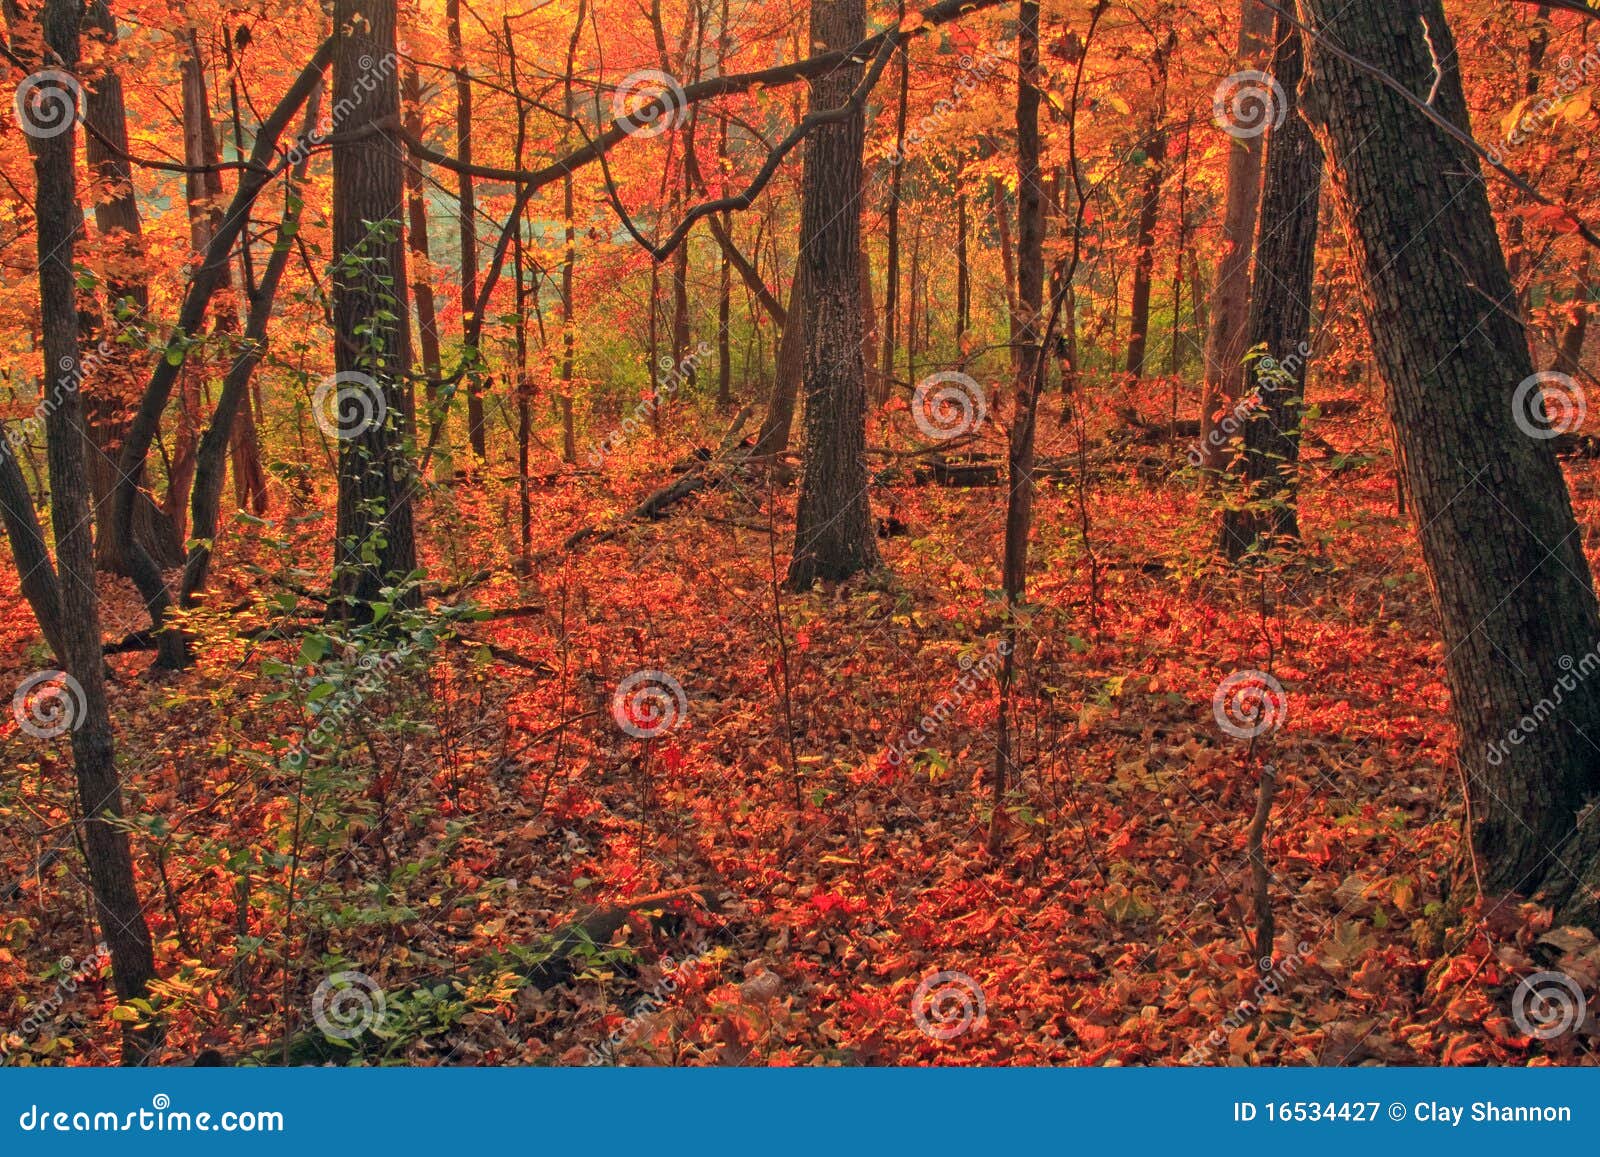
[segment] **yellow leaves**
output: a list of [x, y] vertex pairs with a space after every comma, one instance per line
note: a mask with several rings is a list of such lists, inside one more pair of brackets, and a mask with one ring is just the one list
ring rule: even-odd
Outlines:
[[1515, 132], [1525, 110], [1531, 101], [1532, 97], [1526, 97], [1516, 103], [1506, 115], [1501, 119], [1500, 126], [1503, 135], [1508, 137]]
[[1561, 114], [1569, 123], [1576, 123], [1588, 115], [1592, 108], [1594, 95], [1593, 86], [1577, 90], [1562, 107]]
[[913, 11], [904, 18], [899, 26], [899, 31], [903, 33], [912, 33], [923, 27], [926, 22], [923, 14], [919, 11]]

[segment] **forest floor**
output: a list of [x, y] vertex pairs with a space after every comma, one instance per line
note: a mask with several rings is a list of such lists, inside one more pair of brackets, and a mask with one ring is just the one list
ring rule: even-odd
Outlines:
[[[1462, 904], [1472, 878], [1438, 642], [1414, 530], [1397, 511], [1388, 454], [1318, 457], [1306, 467], [1302, 556], [1273, 571], [1229, 572], [1210, 553], [1214, 517], [1178, 466], [1184, 447], [1141, 447], [1040, 492], [1020, 674], [1008, 847], [999, 864], [984, 852], [994, 758], [1003, 490], [895, 483], [874, 488], [874, 510], [900, 518], [908, 533], [879, 541], [889, 575], [799, 595], [777, 592], [793, 527], [795, 486], [727, 485], [606, 540], [547, 557], [528, 580], [501, 575], [469, 591], [481, 606], [524, 608], [464, 632], [500, 650], [446, 646], [420, 689], [383, 689], [349, 723], [352, 771], [295, 777], [272, 750], [307, 726], [303, 707], [280, 693], [297, 644], [238, 638], [271, 618], [272, 578], [314, 585], [326, 554], [326, 517], [234, 529], [214, 603], [258, 605], [198, 630], [210, 642], [195, 672], [152, 677], [147, 652], [114, 656], [113, 705], [142, 885], [158, 947], [169, 1059], [214, 1046], [232, 1057], [281, 1057], [284, 1039], [311, 1031], [310, 994], [329, 969], [359, 969], [382, 991], [383, 1031], [350, 1049], [369, 1061], [471, 1064], [1128, 1064], [1595, 1063], [1600, 1021], [1548, 1043], [1520, 1033], [1508, 1010], [1518, 976], [1558, 964], [1591, 992], [1600, 988], [1600, 950], [1587, 933], [1554, 929], [1538, 907]], [[8, 1023], [48, 1003], [54, 1011], [13, 1049], [27, 1062], [106, 1063], [118, 1037], [99, 970], [63, 995], [60, 974], [94, 944], [79, 854], [63, 841], [73, 809], [68, 750], [23, 736], [8, 714], [0, 723], [0, 868], [0, 991]], [[622, 512], [669, 477], [659, 464], [681, 449], [641, 439], [601, 474], [568, 472], [533, 490], [536, 545]], [[430, 491], [419, 520], [434, 576], [507, 565], [516, 530], [513, 492]], [[1241, 668], [1270, 672], [1285, 688], [1281, 726], [1251, 743], [1224, 734], [1212, 711], [1219, 682]], [[1278, 947], [1269, 972], [1255, 962], [1246, 840], [1264, 761], [1278, 781], [1266, 842]], [[651, 740], [630, 737], [612, 716], [613, 689], [638, 670], [670, 674], [687, 704], [675, 726]], [[47, 660], [9, 572], [0, 659], [16, 682]], [[1568, 463], [1581, 524], [1600, 527], [1600, 471], [1580, 460]], [[551, 937], [599, 912], [599, 946], [569, 960], [548, 961]], [[141, 625], [131, 587], [107, 582], [107, 637]], [[1351, 452], [1370, 431], [1328, 423], [1322, 436]], [[1046, 453], [1071, 453], [1075, 441], [1046, 418]], [[908, 760], [890, 754], [913, 727], [925, 733]], [[918, 1027], [933, 987], [933, 1032]], [[383, 725], [386, 710], [421, 726]]]

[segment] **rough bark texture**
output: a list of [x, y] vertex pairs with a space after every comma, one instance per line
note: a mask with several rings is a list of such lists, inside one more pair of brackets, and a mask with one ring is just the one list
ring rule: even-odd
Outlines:
[[[1246, 350], [1245, 331], [1250, 283], [1250, 257], [1259, 200], [1263, 143], [1259, 135], [1231, 141], [1226, 177], [1220, 256], [1211, 288], [1201, 407], [1202, 466], [1215, 470], [1222, 462], [1221, 440], [1211, 436], [1228, 405], [1242, 393], [1243, 373], [1241, 363]], [[1252, 67], [1262, 55], [1274, 21], [1271, 12], [1258, 0], [1243, 0], [1237, 58], [1240, 67]]]
[[1277, 545], [1299, 537], [1296, 507], [1300, 427], [1309, 354], [1309, 338], [1323, 156], [1309, 126], [1297, 110], [1295, 94], [1303, 72], [1301, 33], [1285, 15], [1276, 20], [1272, 73], [1283, 88], [1288, 105], [1283, 123], [1271, 131], [1267, 146], [1246, 337], [1247, 349], [1262, 351], [1248, 366], [1257, 404], [1243, 419], [1243, 454], [1238, 466], [1242, 501], [1224, 510], [1220, 547], [1231, 561], [1238, 561], [1260, 538]]
[[[1600, 679], [1590, 678], [1600, 618], [1568, 491], [1550, 439], [1528, 435], [1513, 419], [1513, 394], [1534, 373], [1476, 157], [1395, 92], [1312, 40], [1302, 104], [1318, 133], [1347, 214], [1347, 229], [1364, 272], [1366, 310], [1442, 628], [1446, 669], [1483, 886], [1493, 895], [1544, 891], [1562, 918], [1600, 924], [1600, 822], [1579, 813], [1600, 788], [1594, 737], [1600, 730]], [[1452, 37], [1439, 0], [1305, 0], [1303, 9], [1317, 34], [1386, 73], [1423, 101], [1437, 82], [1434, 108], [1464, 130], [1467, 119]], [[1446, 62], [1436, 82], [1434, 60]]]
[[[118, 776], [106, 691], [84, 456], [85, 428], [80, 397], [75, 389], [59, 390], [46, 415], [52, 511], [60, 573], [61, 641], [66, 670], [82, 693], [65, 699], [82, 815], [82, 843], [103, 937], [110, 951], [115, 989], [122, 1000], [144, 995], [155, 973], [150, 936], [138, 898]], [[49, 138], [30, 138], [37, 180], [36, 217], [44, 364], [54, 366], [78, 358], [78, 315], [73, 261], [81, 220], [76, 196], [75, 131], [71, 129]], [[78, 5], [72, 0], [48, 0], [40, 16], [55, 68], [76, 69], [79, 50]], [[129, 1031], [124, 1036], [124, 1063], [139, 1063], [155, 1043], [153, 1031]]]
[[[334, 317], [336, 372], [365, 375], [374, 384], [383, 402], [381, 419], [351, 423], [355, 435], [340, 438], [335, 589], [346, 598], [346, 610], [378, 600], [383, 587], [411, 573], [416, 563], [411, 500], [415, 471], [404, 446], [413, 420], [404, 375], [409, 359], [409, 310], [399, 295], [406, 284], [404, 244], [398, 218], [403, 202], [403, 146], [397, 138], [381, 132], [336, 144], [333, 151]], [[399, 115], [396, 0], [338, 0], [334, 8], [333, 100], [336, 108], [350, 108], [348, 130], [352, 134]], [[350, 414], [348, 407], [340, 407], [341, 420]]]
[[[841, 579], [879, 565], [870, 519], [865, 462], [865, 374], [859, 206], [863, 171], [864, 109], [859, 107], [844, 120], [823, 125], [809, 137], [804, 161], [801, 248], [811, 305], [805, 356], [805, 410], [806, 452], [798, 508], [795, 546], [787, 577], [790, 588], [803, 591], [819, 579]], [[811, 39], [824, 50], [847, 48], [864, 39], [864, 0], [812, 0]], [[812, 82], [811, 110], [833, 109], [845, 104], [863, 71], [854, 61]]]

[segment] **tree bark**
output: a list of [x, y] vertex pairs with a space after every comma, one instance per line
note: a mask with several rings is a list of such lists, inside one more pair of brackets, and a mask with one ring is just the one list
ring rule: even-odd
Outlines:
[[[463, 328], [470, 335], [478, 293], [477, 223], [474, 180], [468, 170], [459, 173], [458, 225], [460, 256], [460, 294]], [[462, 32], [460, 0], [446, 0], [447, 33], [455, 79], [456, 105], [456, 138], [458, 155], [464, 163], [470, 165], [473, 151], [472, 125], [473, 103], [470, 75], [465, 62]], [[478, 364], [470, 364], [466, 373], [468, 436], [475, 467], [486, 458], [486, 423], [483, 396], [483, 378]], [[477, 350], [470, 350], [469, 355], [477, 362]]]
[[1010, 701], [1015, 669], [1017, 629], [1016, 614], [1025, 600], [1029, 540], [1032, 526], [1037, 405], [1044, 379], [1043, 318], [1045, 204], [1043, 197], [1039, 124], [1039, 4], [1024, 0], [1019, 4], [1018, 37], [1018, 84], [1015, 111], [1018, 175], [1017, 298], [1011, 321], [1011, 343], [1016, 371], [1015, 398], [1008, 448], [1008, 490], [1002, 582], [1008, 611], [1006, 627], [1007, 643], [1000, 670], [996, 754], [991, 777], [993, 807], [987, 850], [997, 858], [1003, 851], [1006, 826], [1006, 797], [1011, 759]]
[[343, 597], [342, 614], [352, 618], [383, 598], [382, 589], [407, 577], [416, 567], [411, 497], [416, 469], [405, 448], [413, 418], [405, 376], [409, 361], [409, 311], [401, 295], [406, 285], [404, 244], [398, 216], [404, 203], [403, 148], [391, 135], [361, 131], [400, 115], [395, 0], [335, 0], [332, 98], [336, 107], [350, 109], [349, 122], [333, 149], [333, 310], [336, 372], [350, 376], [359, 414], [340, 404], [339, 485], [333, 590]]
[[1438, 86], [1431, 106], [1464, 132], [1468, 121], [1455, 49], [1439, 0], [1306, 0], [1302, 8], [1313, 31], [1302, 104], [1321, 141], [1347, 213], [1349, 236], [1364, 273], [1364, 303], [1437, 606], [1480, 877], [1491, 896], [1542, 891], [1561, 919], [1600, 925], [1600, 822], [1579, 813], [1600, 789], [1593, 737], [1600, 728], [1600, 680], [1587, 680], [1600, 628], [1592, 579], [1566, 485], [1550, 438], [1529, 435], [1527, 387], [1533, 368], [1476, 156], [1385, 84], [1324, 46], [1323, 37], [1389, 76], [1421, 102]]
[[[798, 506], [795, 545], [786, 579], [791, 590], [808, 590], [816, 580], [839, 580], [880, 565], [870, 519], [865, 462], [865, 375], [859, 203], [863, 176], [864, 106], [857, 106], [846, 119], [823, 124], [808, 138], [803, 169], [801, 256], [810, 302], [805, 361], [805, 409], [806, 451]], [[865, 0], [811, 0], [811, 37], [826, 50], [852, 47], [865, 36]], [[813, 112], [845, 105], [864, 71], [854, 59], [812, 83], [810, 99]]]
[[1154, 272], [1154, 242], [1165, 172], [1168, 138], [1165, 122], [1169, 54], [1177, 43], [1175, 30], [1158, 46], [1152, 57], [1151, 66], [1154, 70], [1157, 96], [1146, 147], [1146, 161], [1137, 230], [1131, 302], [1130, 334], [1126, 357], [1125, 371], [1136, 381], [1144, 375], [1148, 341], [1151, 291]]
[[1248, 349], [1259, 353], [1248, 368], [1255, 381], [1256, 407], [1243, 417], [1243, 458], [1238, 467], [1243, 499], [1224, 509], [1219, 546], [1230, 561], [1236, 562], [1260, 540], [1277, 547], [1300, 538], [1297, 517], [1297, 475], [1303, 395], [1310, 353], [1309, 340], [1323, 153], [1297, 107], [1296, 93], [1303, 71], [1301, 35], [1294, 23], [1281, 14], [1276, 21], [1272, 74], [1282, 87], [1287, 103], [1283, 122], [1268, 138], [1247, 328]]
[[[1231, 139], [1225, 187], [1220, 256], [1211, 289], [1200, 419], [1201, 466], [1213, 471], [1223, 462], [1221, 439], [1212, 436], [1229, 405], [1241, 396], [1250, 280], [1250, 261], [1260, 190], [1263, 143], [1259, 135]], [[1273, 22], [1272, 13], [1258, 0], [1243, 0], [1236, 61], [1243, 67], [1253, 67], [1263, 55]]]
[[[114, 985], [122, 1001], [145, 995], [155, 975], [152, 944], [138, 896], [117, 768], [106, 689], [84, 452], [86, 433], [79, 391], [57, 388], [46, 413], [52, 513], [59, 571], [60, 641], [66, 671], [82, 694], [72, 697], [70, 683], [60, 705], [69, 724], [82, 817], [82, 842], [101, 931], [110, 953]], [[77, 201], [75, 162], [76, 130], [73, 126], [50, 137], [28, 137], [36, 175], [36, 217], [43, 354], [46, 366], [77, 364], [79, 327], [74, 251], [82, 220]], [[79, 6], [72, 0], [47, 0], [40, 15], [50, 66], [75, 72], [79, 61]], [[137, 1065], [158, 1044], [159, 1030], [125, 1028], [123, 1062]]]
[[[141, 328], [149, 324], [149, 289], [143, 277], [115, 270], [139, 269], [145, 256], [142, 224], [129, 165], [125, 99], [120, 74], [106, 67], [87, 88], [85, 102], [85, 155], [95, 180], [93, 207], [96, 229], [114, 261], [106, 286], [107, 312], [91, 330], [105, 370], [95, 388], [83, 391], [83, 405], [92, 448], [86, 458], [96, 522], [97, 565], [103, 570], [125, 575], [131, 573], [112, 522], [118, 452], [128, 428], [126, 391], [138, 375], [139, 343], [116, 340], [124, 327]], [[181, 538], [168, 515], [141, 489], [135, 503], [132, 532], [145, 552], [163, 566], [175, 565], [181, 558]], [[84, 21], [93, 36], [115, 45], [117, 24], [105, 0], [96, 0], [85, 9]]]

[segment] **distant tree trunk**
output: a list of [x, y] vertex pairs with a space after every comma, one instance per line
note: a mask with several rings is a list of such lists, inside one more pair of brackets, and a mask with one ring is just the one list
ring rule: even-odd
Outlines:
[[[576, 464], [577, 456], [573, 383], [575, 364], [575, 325], [574, 276], [576, 257], [575, 207], [573, 175], [569, 172], [563, 176], [563, 207], [564, 245], [560, 287], [562, 310], [562, 353], [560, 365], [558, 397], [562, 424], [563, 460], [568, 464]], [[573, 92], [577, 49], [587, 14], [587, 0], [580, 0], [568, 44], [563, 82], [563, 106], [569, 116], [577, 113]], [[652, 293], [651, 310], [652, 328], [654, 324], [654, 297]], [[564, 147], [570, 136], [570, 129], [562, 135]]]
[[[447, 33], [455, 78], [456, 100], [456, 141], [458, 158], [466, 165], [471, 165], [473, 153], [472, 121], [473, 117], [473, 97], [469, 70], [466, 65], [462, 33], [460, 0], [446, 0]], [[470, 173], [463, 171], [458, 173], [461, 304], [463, 327], [471, 326], [478, 293], [477, 227], [474, 180]], [[486, 423], [483, 396], [483, 378], [478, 364], [471, 364], [466, 373], [468, 433], [474, 468], [486, 458]], [[470, 354], [476, 360], [476, 350]]]
[[[1585, 810], [1600, 789], [1593, 737], [1600, 729], [1600, 680], [1585, 680], [1600, 630], [1593, 582], [1554, 444], [1530, 418], [1533, 369], [1477, 158], [1383, 83], [1312, 39], [1302, 105], [1318, 133], [1346, 208], [1348, 235], [1364, 273], [1364, 302], [1437, 608], [1479, 874], [1490, 896], [1542, 893], [1560, 920], [1600, 927], [1600, 827]], [[1464, 132], [1467, 118], [1454, 41], [1439, 0], [1306, 0], [1301, 9], [1314, 31], [1424, 100]]]
[[[1250, 261], [1260, 191], [1262, 139], [1258, 135], [1230, 138], [1221, 235], [1221, 251], [1211, 288], [1200, 418], [1201, 466], [1213, 470], [1221, 466], [1223, 438], [1213, 436], [1224, 410], [1241, 396], [1250, 277]], [[1273, 22], [1272, 12], [1258, 0], [1243, 0], [1236, 60], [1244, 68], [1254, 67], [1263, 55]]]
[[1176, 43], [1176, 30], [1157, 47], [1152, 59], [1152, 67], [1155, 71], [1157, 96], [1146, 146], [1146, 163], [1137, 231], [1131, 302], [1130, 331], [1125, 370], [1135, 381], [1144, 375], [1150, 316], [1150, 304], [1154, 267], [1154, 236], [1158, 220], [1168, 144], [1166, 125], [1166, 97], [1169, 55]]
[[336, 371], [345, 377], [339, 393], [339, 484], [334, 589], [345, 600], [340, 613], [353, 618], [382, 597], [381, 589], [409, 575], [416, 566], [411, 496], [416, 468], [405, 449], [413, 418], [405, 376], [409, 362], [409, 312], [405, 299], [405, 250], [399, 218], [404, 203], [403, 146], [390, 135], [362, 131], [400, 116], [395, 0], [334, 0], [333, 104], [352, 110], [333, 149], [333, 311]]
[[[1526, 67], [1523, 73], [1523, 95], [1533, 99], [1538, 93], [1542, 81], [1550, 34], [1550, 8], [1540, 6], [1536, 11], [1527, 39], [1528, 49]], [[1531, 285], [1523, 284], [1522, 272], [1527, 257], [1524, 221], [1520, 214], [1508, 214], [1504, 225], [1509, 275], [1513, 284], [1518, 290], [1518, 306], [1526, 323]]]
[[1279, 545], [1299, 538], [1296, 506], [1300, 426], [1307, 369], [1323, 153], [1295, 104], [1303, 69], [1301, 34], [1292, 20], [1280, 14], [1276, 21], [1272, 74], [1282, 88], [1287, 102], [1284, 120], [1268, 137], [1246, 340], [1249, 349], [1263, 353], [1249, 365], [1259, 405], [1245, 417], [1242, 458], [1238, 466], [1244, 501], [1223, 511], [1220, 548], [1235, 563], [1261, 539]]
[[1014, 617], [1025, 599], [1029, 541], [1033, 511], [1036, 416], [1044, 364], [1042, 307], [1045, 270], [1043, 252], [1045, 221], [1039, 128], [1039, 5], [1031, 0], [1020, 2], [1017, 44], [1019, 72], [1015, 115], [1018, 165], [1017, 304], [1011, 319], [1011, 343], [1016, 365], [1015, 398], [1008, 448], [1008, 482], [1002, 583], [1007, 605], [1007, 640], [999, 680], [999, 707], [995, 761], [992, 770], [992, 808], [987, 850], [996, 858], [1003, 852], [1006, 827], [1006, 796], [1011, 760], [1010, 696], [1015, 672], [1017, 625]]
[[[118, 342], [122, 330], [149, 327], [149, 290], [142, 276], [123, 272], [138, 269], [145, 256], [140, 214], [131, 177], [124, 91], [119, 73], [105, 67], [86, 88], [84, 152], [96, 182], [92, 199], [96, 228], [113, 258], [106, 288], [108, 311], [91, 335], [104, 353], [105, 375], [97, 374], [96, 388], [83, 390], [83, 404], [93, 451], [86, 457], [96, 526], [97, 566], [115, 574], [131, 573], [111, 523], [118, 453], [128, 427], [126, 389], [130, 389], [142, 359], [138, 342]], [[180, 538], [170, 517], [140, 488], [134, 509], [132, 532], [144, 551], [162, 566], [174, 565], [181, 557]], [[117, 24], [105, 0], [96, 0], [85, 9], [85, 22], [94, 37], [114, 46], [117, 39]]]
[[968, 206], [966, 194], [962, 193], [957, 196], [957, 300], [955, 332], [955, 342], [958, 354], [964, 358], [964, 341], [970, 326], [970, 302], [971, 298], [969, 256], [969, 229]]
[[1017, 310], [1016, 265], [1011, 233], [1009, 200], [1002, 185], [997, 178], [990, 178], [991, 209], [996, 223], [1000, 244], [1003, 276], [1009, 312], [1014, 316]]
[[[865, 364], [863, 356], [862, 258], [859, 210], [863, 166], [864, 108], [858, 106], [846, 119], [820, 126], [807, 140], [803, 173], [801, 252], [810, 304], [805, 361], [806, 454], [798, 503], [795, 545], [786, 581], [792, 590], [807, 590], [817, 580], [842, 579], [880, 565], [869, 512], [865, 463]], [[865, 0], [811, 0], [811, 38], [823, 50], [849, 49], [865, 37]], [[863, 74], [860, 61], [852, 61], [811, 83], [811, 109], [824, 110], [843, 106]]]
[[[452, 457], [448, 443], [447, 409], [440, 396], [442, 370], [441, 347], [436, 301], [432, 285], [426, 197], [420, 161], [413, 159], [404, 169], [407, 193], [408, 215], [407, 241], [412, 256], [412, 296], [416, 307], [422, 371], [426, 379], [424, 396], [428, 419], [428, 443], [435, 448], [436, 477], [447, 478], [453, 475]], [[408, 133], [417, 139], [423, 139], [422, 86], [419, 73], [415, 65], [407, 65], [404, 78], [405, 122]]]
[[[887, 209], [887, 245], [882, 333], [882, 363], [871, 399], [873, 407], [881, 407], [888, 399], [894, 378], [899, 298], [900, 254], [900, 209], [903, 171], [906, 164], [905, 149], [909, 84], [909, 42], [899, 49], [898, 97]], [[903, 22], [906, 15], [906, 0], [899, 0], [898, 10], [899, 20]]]
[[1557, 353], [1557, 364], [1560, 371], [1570, 375], [1577, 375], [1581, 370], [1581, 358], [1592, 310], [1593, 280], [1593, 251], [1586, 251], [1575, 291], [1575, 313], [1562, 332]]
[[[218, 143], [206, 85], [204, 60], [198, 34], [192, 27], [187, 33], [187, 49], [181, 65], [183, 119], [186, 163], [194, 170], [185, 175], [190, 227], [190, 246], [195, 253], [205, 253], [221, 224], [223, 190]], [[187, 361], [178, 386], [178, 422], [164, 511], [172, 519], [178, 539], [186, 539], [186, 515], [199, 440], [201, 380], [208, 370], [200, 361]], [[231, 310], [219, 311], [216, 328], [220, 333], [237, 330], [237, 318]]]
[[[74, 696], [69, 684], [57, 705], [69, 727], [81, 811], [81, 838], [101, 931], [110, 953], [114, 986], [121, 1001], [145, 996], [155, 973], [151, 938], [138, 897], [107, 699], [85, 459], [86, 431], [78, 390], [59, 389], [46, 415], [51, 504], [59, 571], [60, 644], [66, 672], [82, 693]], [[74, 253], [83, 218], [78, 206], [75, 167], [76, 129], [72, 125], [50, 137], [28, 136], [36, 178], [35, 210], [44, 365], [78, 364], [79, 324]], [[49, 67], [75, 73], [79, 64], [79, 5], [73, 0], [46, 0], [40, 15]], [[159, 1042], [159, 1029], [124, 1030], [123, 1063], [138, 1065]]]
[[[267, 346], [268, 330], [278, 291], [291, 254], [303, 207], [297, 187], [304, 179], [310, 155], [308, 148], [299, 154], [289, 177], [284, 216], [260, 281], [250, 297], [246, 326], [239, 350], [225, 378], [210, 424], [199, 441], [191, 502], [192, 541], [185, 567], [179, 596], [180, 606], [192, 606], [196, 593], [205, 587], [215, 547], [227, 450], [232, 441], [236, 421], [249, 412], [251, 379]], [[316, 128], [321, 90], [320, 84], [307, 99], [302, 139], [307, 139]]]
[[807, 338], [807, 317], [810, 307], [804, 284], [805, 264], [802, 260], [796, 267], [775, 359], [774, 384], [754, 451], [754, 455], [777, 455], [787, 450], [791, 435], [794, 415], [804, 373]]
[[860, 285], [862, 349], [865, 380], [868, 385], [867, 397], [871, 397], [877, 392], [874, 384], [878, 375], [879, 355], [879, 323], [874, 300], [870, 255], [863, 243], [860, 256]]

